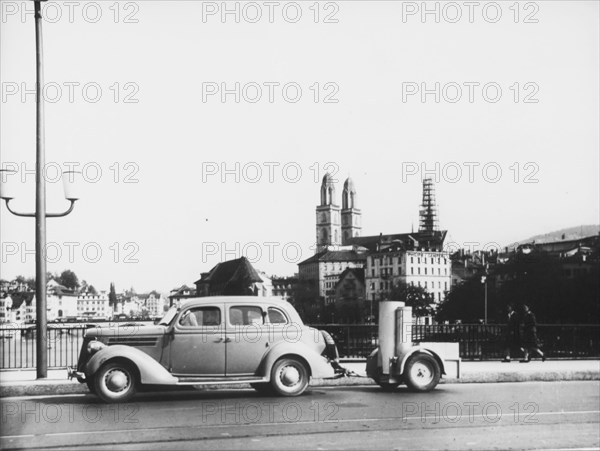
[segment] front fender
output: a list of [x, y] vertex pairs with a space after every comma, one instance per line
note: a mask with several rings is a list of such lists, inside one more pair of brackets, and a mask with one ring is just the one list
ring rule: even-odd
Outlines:
[[125, 359], [130, 361], [137, 367], [140, 377], [140, 382], [144, 384], [171, 385], [175, 385], [179, 380], [171, 375], [163, 366], [150, 356], [139, 349], [124, 345], [113, 345], [102, 349], [95, 353], [88, 362], [85, 368], [85, 374], [87, 379], [93, 376], [104, 363], [113, 359]]
[[305, 360], [309, 366], [311, 377], [316, 378], [333, 378], [336, 374], [333, 368], [325, 358], [302, 342], [293, 343], [285, 342], [280, 342], [273, 346], [263, 358], [261, 365], [261, 372], [266, 378], [270, 379], [271, 369], [276, 361], [283, 356], [287, 355], [292, 356], [298, 356]]

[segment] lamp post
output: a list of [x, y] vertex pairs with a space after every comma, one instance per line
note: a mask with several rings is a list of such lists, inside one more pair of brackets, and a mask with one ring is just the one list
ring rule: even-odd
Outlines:
[[487, 276], [481, 276], [481, 281], [484, 285], [484, 324], [488, 325], [487, 324]]
[[37, 379], [47, 378], [47, 359], [46, 336], [47, 332], [46, 297], [46, 263], [45, 258], [46, 236], [46, 218], [67, 216], [73, 209], [75, 201], [79, 198], [71, 190], [71, 185], [74, 181], [75, 171], [69, 171], [62, 173], [66, 199], [70, 201], [70, 207], [62, 213], [46, 213], [46, 205], [44, 172], [45, 160], [44, 109], [43, 90], [43, 54], [41, 2], [47, 0], [34, 0], [34, 8], [36, 43], [36, 207], [34, 213], [20, 213], [13, 210], [9, 205], [13, 195], [8, 190], [8, 176], [15, 176], [14, 171], [6, 170], [0, 170], [0, 198], [5, 200], [7, 209], [14, 215], [24, 217], [34, 217], [36, 234], [35, 244], [36, 266], [36, 359]]

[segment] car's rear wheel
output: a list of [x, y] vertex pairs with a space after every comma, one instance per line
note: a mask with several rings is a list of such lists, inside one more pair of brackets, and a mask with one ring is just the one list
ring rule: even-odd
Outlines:
[[120, 362], [109, 362], [101, 366], [94, 377], [96, 394], [104, 401], [108, 403], [125, 402], [131, 399], [136, 392], [137, 384], [137, 375], [131, 364]]
[[275, 363], [271, 371], [271, 383], [272, 387], [277, 394], [285, 396], [298, 396], [306, 390], [309, 382], [309, 373], [304, 363], [294, 358], [282, 358]]
[[412, 390], [426, 392], [434, 389], [439, 382], [441, 375], [439, 364], [433, 356], [421, 353], [410, 358], [406, 364], [404, 371], [404, 378], [408, 387]]

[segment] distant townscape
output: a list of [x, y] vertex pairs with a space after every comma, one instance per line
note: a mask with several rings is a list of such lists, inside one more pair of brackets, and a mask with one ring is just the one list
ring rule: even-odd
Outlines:
[[[163, 315], [166, 310], [190, 298], [207, 296], [230, 295], [274, 296], [293, 303], [306, 321], [314, 323], [376, 323], [379, 301], [400, 300], [412, 306], [422, 325], [436, 322], [498, 322], [507, 304], [528, 304], [539, 312], [538, 317], [547, 322], [587, 322], [598, 316], [600, 300], [598, 289], [600, 245], [599, 226], [584, 226], [541, 235], [502, 248], [466, 249], [446, 241], [447, 231], [439, 229], [434, 187], [431, 179], [424, 179], [418, 231], [368, 235], [362, 235], [362, 212], [358, 207], [358, 192], [350, 177], [344, 182], [340, 206], [336, 194], [336, 187], [332, 175], [326, 174], [322, 180], [319, 203], [316, 207], [315, 254], [299, 263], [297, 273], [286, 277], [270, 276], [256, 268], [245, 256], [219, 263], [191, 284], [184, 284], [165, 294], [154, 291], [138, 295], [133, 288], [117, 293], [113, 284], [106, 290], [97, 290], [68, 270], [49, 276], [47, 286], [47, 321], [64, 322], [69, 321], [155, 319]], [[21, 276], [12, 281], [0, 280], [0, 322], [31, 323], [36, 318], [35, 281]]]

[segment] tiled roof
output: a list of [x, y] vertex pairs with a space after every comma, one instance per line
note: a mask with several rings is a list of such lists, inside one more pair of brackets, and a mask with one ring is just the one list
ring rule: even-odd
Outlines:
[[357, 280], [363, 284], [364, 286], [365, 280], [365, 272], [364, 268], [346, 268], [339, 276], [339, 278], [336, 284], [336, 289], [339, 285], [349, 273], [353, 273]]
[[218, 264], [210, 270], [207, 276], [200, 279], [195, 282], [196, 284], [207, 283], [217, 285], [242, 282], [247, 283], [264, 282], [245, 256], [238, 259], [226, 261]]
[[354, 250], [324, 250], [318, 253], [299, 263], [301, 265], [317, 262], [337, 262], [358, 261], [362, 261], [366, 260], [366, 253], [358, 252]]
[[349, 239], [349, 244], [359, 245], [367, 248], [371, 251], [376, 251], [379, 244], [390, 244], [395, 241], [400, 243], [410, 249], [418, 245], [418, 248], [424, 248], [439, 247], [443, 246], [447, 231], [437, 231], [433, 236], [419, 232], [369, 236], [353, 237]]

